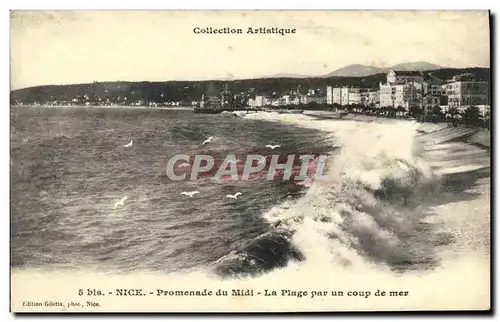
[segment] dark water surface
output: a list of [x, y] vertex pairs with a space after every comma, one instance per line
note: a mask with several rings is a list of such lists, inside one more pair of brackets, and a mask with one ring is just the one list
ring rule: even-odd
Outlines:
[[[194, 114], [190, 111], [87, 108], [11, 108], [11, 262], [13, 267], [29, 267], [80, 268], [124, 272], [139, 270], [170, 272], [207, 265], [267, 231], [270, 225], [260, 215], [302, 188], [279, 181], [272, 181], [189, 184], [185, 182], [172, 182], [162, 176], [166, 159], [175, 154], [214, 153], [244, 155], [249, 151], [263, 149], [266, 144], [280, 144], [283, 151], [298, 153], [303, 151], [320, 153], [331, 149], [331, 143], [322, 132], [294, 127], [289, 125], [211, 115]], [[199, 190], [200, 194], [192, 198], [180, 195], [181, 191]], [[224, 197], [239, 191], [243, 195], [236, 201]], [[128, 197], [123, 206], [115, 209], [114, 204], [124, 196]], [[201, 144], [208, 136], [216, 136], [211, 145]], [[130, 149], [122, 146], [131, 140], [135, 143]]]

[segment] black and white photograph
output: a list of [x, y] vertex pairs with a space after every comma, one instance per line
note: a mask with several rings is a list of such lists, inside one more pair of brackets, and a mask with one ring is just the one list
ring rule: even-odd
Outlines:
[[262, 10], [216, 11], [174, 10], [11, 10], [10, 19], [10, 312], [81, 312], [246, 313], [437, 311], [490, 311], [491, 307], [491, 134], [490, 11]]

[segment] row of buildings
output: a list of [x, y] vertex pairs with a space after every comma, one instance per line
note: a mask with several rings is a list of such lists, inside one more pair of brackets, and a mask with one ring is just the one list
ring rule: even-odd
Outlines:
[[431, 76], [426, 80], [421, 72], [396, 71], [390, 70], [387, 75], [385, 82], [379, 82], [379, 88], [340, 87], [326, 86], [326, 93], [317, 93], [313, 90], [302, 96], [298, 91], [293, 95], [287, 95], [277, 98], [258, 96], [248, 101], [248, 105], [253, 107], [270, 106], [279, 106], [308, 104], [312, 102], [334, 106], [364, 105], [376, 108], [385, 107], [403, 108], [407, 110], [414, 105], [425, 110], [436, 106], [445, 107], [456, 107], [460, 109], [470, 106], [489, 107], [490, 103], [489, 83], [485, 81], [478, 81], [473, 74], [462, 74], [454, 77], [450, 80], [442, 81]]
[[455, 107], [460, 109], [470, 106], [490, 106], [489, 82], [485, 81], [478, 81], [473, 74], [467, 73], [455, 76], [450, 80], [443, 81], [432, 78], [425, 80], [421, 72], [396, 72], [392, 70], [388, 72], [385, 83], [379, 83], [380, 100], [378, 104], [383, 107], [403, 107], [407, 109], [412, 106], [416, 106], [425, 109], [436, 106]]
[[302, 95], [293, 93], [293, 94], [284, 95], [281, 97], [272, 97], [260, 96], [258, 95], [248, 100], [248, 106], [253, 107], [258, 107], [269, 106], [273, 107], [282, 106], [295, 105], [315, 103], [320, 104], [326, 104], [326, 97], [322, 96], [314, 95]]
[[[57, 106], [78, 107], [87, 106], [85, 107], [94, 106], [107, 106], [111, 107], [128, 106], [143, 106], [156, 107], [183, 106], [182, 102], [178, 102], [172, 101], [159, 103], [155, 102], [145, 102], [144, 100], [132, 101], [124, 101], [120, 103], [112, 102], [108, 100], [84, 101], [74, 99], [69, 101], [65, 100], [55, 100], [40, 102], [35, 101], [35, 102], [27, 104], [25, 105], [34, 106]], [[22, 102], [17, 102], [17, 101], [12, 104], [18, 106], [22, 106], [25, 104]]]
[[377, 105], [380, 100], [380, 95], [378, 91], [374, 90], [361, 88], [343, 87], [337, 87], [327, 86], [326, 93], [326, 103], [329, 105], [337, 104], [342, 106], [349, 105]]

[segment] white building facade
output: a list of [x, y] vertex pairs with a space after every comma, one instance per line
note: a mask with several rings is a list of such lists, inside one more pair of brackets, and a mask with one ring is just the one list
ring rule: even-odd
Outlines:
[[416, 72], [397, 72], [390, 70], [387, 75], [387, 81], [385, 84], [381, 83], [379, 84], [380, 96], [380, 106], [385, 107], [402, 107], [408, 110], [412, 104], [421, 107], [422, 105], [422, 99], [426, 92], [427, 86], [424, 82], [423, 74]]

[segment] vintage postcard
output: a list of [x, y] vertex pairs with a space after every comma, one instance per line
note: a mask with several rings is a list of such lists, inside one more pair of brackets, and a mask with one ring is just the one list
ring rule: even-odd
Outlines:
[[486, 11], [15, 11], [11, 11], [10, 158], [10, 252], [11, 312], [267, 312], [490, 311], [491, 212], [490, 91], [490, 13]]

